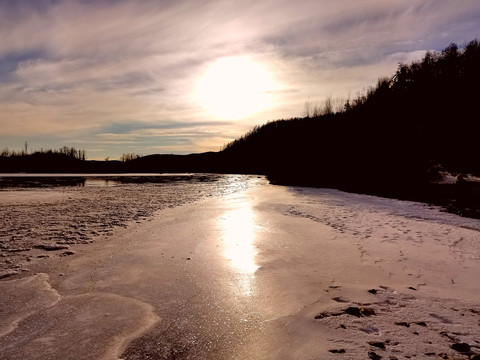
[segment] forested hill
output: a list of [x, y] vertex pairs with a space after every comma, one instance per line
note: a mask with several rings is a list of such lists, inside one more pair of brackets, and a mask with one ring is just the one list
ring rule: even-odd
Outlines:
[[377, 85], [355, 99], [346, 101], [343, 111], [333, 113], [331, 107], [325, 106], [323, 115], [298, 119], [275, 121], [254, 129], [243, 137], [227, 145], [222, 154], [243, 171], [267, 173], [272, 180], [278, 183], [330, 186], [357, 191], [380, 193], [408, 193], [420, 189], [438, 174], [439, 167], [454, 172], [480, 173], [479, 151], [480, 121], [478, 106], [480, 75], [480, 43], [475, 39], [460, 50], [454, 43], [441, 52], [428, 52], [422, 60], [409, 64], [401, 64], [392, 78], [379, 80]]

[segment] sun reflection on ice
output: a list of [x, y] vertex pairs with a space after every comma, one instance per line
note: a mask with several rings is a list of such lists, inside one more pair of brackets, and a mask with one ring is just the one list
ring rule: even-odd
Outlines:
[[250, 205], [245, 203], [245, 206], [233, 209], [222, 218], [222, 226], [224, 234], [225, 256], [231, 261], [231, 265], [239, 272], [248, 275], [253, 275], [258, 268], [254, 260], [256, 253], [253, 243], [255, 236], [255, 215]]

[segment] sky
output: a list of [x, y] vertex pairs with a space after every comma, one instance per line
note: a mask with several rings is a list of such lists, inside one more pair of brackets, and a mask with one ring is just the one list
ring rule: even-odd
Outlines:
[[67, 146], [86, 150], [88, 159], [118, 159], [124, 153], [148, 154], [169, 153], [183, 154], [218, 150], [256, 125], [261, 125], [271, 120], [303, 116], [306, 102], [320, 105], [329, 97], [338, 105], [374, 85], [380, 77], [392, 76], [400, 63], [407, 63], [419, 59], [429, 50], [442, 50], [454, 41], [460, 46], [480, 36], [480, 1], [476, 0], [143, 0], [0, 0], [0, 149], [21, 150], [27, 141], [29, 151]]

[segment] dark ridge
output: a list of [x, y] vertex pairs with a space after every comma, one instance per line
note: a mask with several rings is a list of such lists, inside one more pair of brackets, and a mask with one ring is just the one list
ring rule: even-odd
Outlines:
[[367, 94], [345, 103], [345, 111], [334, 114], [330, 113], [319, 117], [275, 121], [254, 129], [243, 137], [227, 145], [224, 152], [243, 169], [264, 170], [275, 183], [340, 187], [349, 190], [382, 193], [410, 194], [414, 190], [422, 191], [423, 186], [438, 178], [440, 168], [454, 173], [465, 172], [479, 174], [480, 168], [477, 134], [480, 129], [480, 118], [475, 114], [476, 100], [480, 78], [480, 45], [476, 40], [471, 42], [461, 51], [454, 43], [441, 52], [427, 54], [422, 60], [409, 65], [401, 64], [392, 79], [380, 79], [376, 87], [368, 89]]

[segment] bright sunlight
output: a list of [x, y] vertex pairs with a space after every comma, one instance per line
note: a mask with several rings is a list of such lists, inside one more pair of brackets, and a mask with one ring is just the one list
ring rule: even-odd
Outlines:
[[231, 57], [217, 60], [214, 64], [212, 64], [198, 84], [197, 92], [197, 96], [202, 105], [214, 115], [220, 118], [236, 119], [250, 115], [267, 107], [271, 101], [271, 96], [269, 92], [274, 89], [274, 82], [267, 71], [259, 64], [245, 57]]
[[248, 203], [242, 207], [232, 210], [222, 219], [222, 223], [224, 230], [224, 239], [226, 247], [225, 252], [226, 257], [231, 261], [233, 266], [239, 271], [246, 274], [253, 274], [258, 268], [254, 260], [256, 251], [253, 243], [255, 235], [255, 223], [254, 214]]

